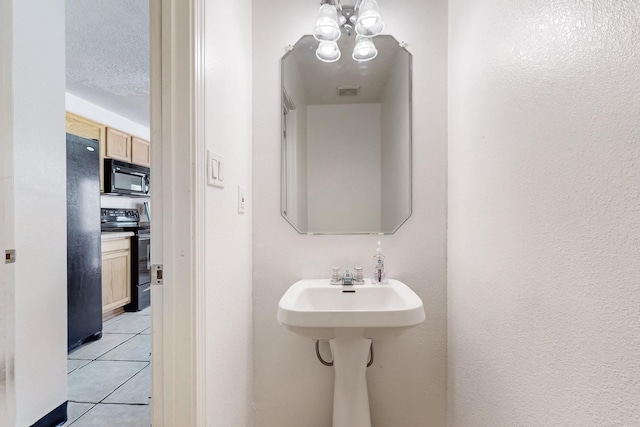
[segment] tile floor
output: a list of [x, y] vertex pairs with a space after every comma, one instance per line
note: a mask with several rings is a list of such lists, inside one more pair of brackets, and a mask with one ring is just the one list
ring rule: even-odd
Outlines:
[[151, 347], [150, 328], [151, 324], [150, 307], [139, 312], [122, 314], [105, 322], [103, 326], [103, 335], [100, 340], [88, 343], [71, 352], [68, 356], [68, 421], [63, 426], [82, 427], [147, 427], [151, 425], [150, 403], [151, 399], [150, 351]]

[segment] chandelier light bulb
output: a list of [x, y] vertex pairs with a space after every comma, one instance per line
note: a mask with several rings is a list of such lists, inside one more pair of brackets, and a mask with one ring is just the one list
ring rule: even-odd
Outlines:
[[370, 37], [374, 37], [382, 32], [384, 28], [384, 23], [379, 12], [376, 0], [363, 0], [359, 7], [355, 29], [357, 34]]
[[337, 11], [335, 6], [325, 3], [320, 8], [318, 18], [315, 25], [313, 34], [317, 41], [327, 41], [334, 42], [339, 39], [341, 32], [338, 22]]
[[318, 59], [324, 62], [334, 62], [341, 58], [341, 52], [336, 42], [326, 41], [321, 41], [316, 51], [316, 55]]
[[353, 51], [352, 58], [357, 61], [368, 61], [373, 59], [377, 56], [378, 52], [375, 46], [371, 37], [369, 37], [358, 35], [356, 38], [356, 44]]

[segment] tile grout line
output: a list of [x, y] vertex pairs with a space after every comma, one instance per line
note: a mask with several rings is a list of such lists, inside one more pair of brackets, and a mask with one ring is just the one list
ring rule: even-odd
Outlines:
[[[115, 389], [102, 399], [98, 402], [90, 402], [80, 401], [68, 400], [69, 402], [78, 403], [91, 404], [95, 405], [100, 404], [113, 404], [111, 403], [104, 403], [104, 400], [131, 380], [145, 369], [150, 365], [150, 361], [146, 361], [146, 366], [145, 364], [139, 371], [137, 371], [131, 376], [127, 379]], [[140, 363], [145, 361], [107, 361], [110, 362], [125, 362], [130, 363], [128, 362]], [[126, 403], [118, 403], [121, 404], [128, 404]], [[139, 405], [145, 405], [144, 403]]]
[[[116, 333], [106, 332], [102, 334], [124, 335], [131, 334], [133, 335], [130, 338], [117, 345], [104, 353], [101, 354], [94, 359], [71, 359], [67, 358], [67, 360], [88, 360], [91, 362], [96, 361], [101, 357], [113, 350], [114, 350], [132, 339], [138, 335], [148, 335], [146, 334], [141, 334], [152, 326], [148, 326], [150, 327], [145, 328], [141, 331], [136, 333], [135, 332], [121, 333]], [[130, 315], [125, 317], [125, 318], [113, 323], [115, 323], [126, 320], [128, 318], [134, 315]], [[147, 316], [145, 315], [136, 315], [139, 316]], [[74, 370], [81, 369], [79, 368], [75, 368]], [[99, 342], [97, 340], [92, 342]], [[85, 344], [91, 344], [91, 342]], [[72, 372], [72, 371], [67, 374]]]
[[84, 412], [82, 414], [69, 424], [69, 426], [73, 425], [77, 421], [85, 415], [94, 408], [97, 404], [93, 404], [92, 402], [92, 406]]
[[98, 359], [103, 356], [119, 347], [130, 340], [136, 336], [135, 334], [128, 339], [119, 344], [96, 357], [97, 358], [91, 359], [69, 359], [69, 358], [66, 360], [89, 360], [89, 362], [81, 367], [75, 369], [67, 374], [68, 375], [72, 372], [76, 371], [76, 370], [86, 366], [90, 363], [97, 361], [99, 361]]
[[[111, 403], [103, 402], [111, 395], [131, 381], [132, 379], [141, 374], [142, 371], [150, 366], [151, 362], [150, 360], [138, 361], [140, 360], [99, 360], [99, 358], [104, 356], [110, 352], [127, 343], [137, 336], [144, 335], [151, 335], [151, 332], [144, 334], [142, 333], [152, 328], [150, 326], [137, 333], [119, 333], [122, 334], [132, 334], [132, 336], [119, 344], [94, 358], [90, 359], [67, 359], [70, 360], [77, 360], [88, 361], [84, 365], [69, 372], [68, 375], [94, 362], [117, 362], [134, 363], [147, 362], [141, 369], [136, 372], [105, 397], [96, 403], [92, 402], [82, 402], [70, 401], [68, 402], [87, 404], [92, 406], [84, 412], [69, 425], [70, 426], [74, 424], [79, 420], [87, 416], [87, 414], [100, 405], [115, 405], [141, 407], [150, 407], [150, 403]], [[113, 324], [125, 321], [133, 316], [151, 316], [144, 314], [146, 315], [131, 314], [122, 319], [109, 324]], [[151, 358], [151, 352], [149, 348], [149, 358]], [[119, 334], [117, 333], [111, 333], [107, 332], [106, 334]]]
[[[150, 365], [150, 361], [145, 366], [125, 381], [119, 386], [101, 400], [98, 404], [112, 404], [110, 403], [104, 403], [105, 398], [106, 399], [130, 381], [136, 376], [139, 374]], [[123, 404], [128, 404], [126, 403], [120, 403]], [[145, 404], [140, 405], [141, 406]]]

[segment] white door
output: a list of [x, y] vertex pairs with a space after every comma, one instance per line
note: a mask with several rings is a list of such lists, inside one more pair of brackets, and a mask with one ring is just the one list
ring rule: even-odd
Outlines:
[[11, 180], [7, 166], [7, 149], [8, 141], [4, 137], [0, 145], [0, 252], [2, 256], [0, 263], [0, 420], [9, 420], [7, 425], [13, 425], [15, 416], [15, 396], [13, 370], [13, 363], [15, 351], [13, 339], [14, 333], [14, 301], [13, 294], [14, 272], [13, 264], [6, 263], [5, 252], [13, 247], [12, 228], [9, 222], [11, 206], [10, 188], [8, 184]]
[[13, 158], [12, 149], [13, 140], [12, 123], [12, 78], [11, 74], [12, 66], [12, 25], [11, 0], [0, 0], [0, 130], [0, 197], [0, 273], [0, 420], [6, 421], [8, 425], [13, 425], [15, 421], [15, 397], [13, 371], [13, 363], [15, 351], [13, 339], [14, 333], [14, 300], [13, 296], [14, 276], [14, 269], [13, 264], [7, 264], [5, 260], [5, 251], [14, 247], [13, 230], [12, 222], [13, 218], [12, 171]]
[[[9, 208], [9, 195], [7, 189], [8, 173], [6, 165], [10, 153], [6, 146], [11, 142], [9, 138], [2, 136], [0, 142], [0, 252], [2, 256], [0, 263], [0, 420], [13, 420], [15, 415], [13, 413], [15, 409], [11, 403], [13, 401], [9, 397], [12, 393], [12, 379], [10, 363], [13, 357], [11, 338], [13, 334], [13, 300], [11, 290], [13, 286], [13, 269], [11, 264], [6, 264], [5, 257], [5, 250], [12, 248], [6, 212]], [[7, 112], [4, 104], [1, 109], [0, 125], [5, 123]], [[0, 93], [0, 99], [4, 98], [4, 89]], [[7, 425], [12, 425], [14, 421], [10, 421]]]

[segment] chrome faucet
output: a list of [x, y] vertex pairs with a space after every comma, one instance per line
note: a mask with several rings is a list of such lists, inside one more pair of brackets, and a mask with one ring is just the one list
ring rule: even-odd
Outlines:
[[332, 276], [330, 282], [333, 285], [361, 285], [365, 283], [363, 277], [362, 267], [355, 267], [355, 273], [352, 273], [349, 269], [345, 269], [344, 273], [340, 274], [340, 267], [332, 267]]
[[352, 285], [353, 283], [353, 276], [350, 270], [345, 270], [344, 275], [343, 273], [342, 279], [343, 285]]

